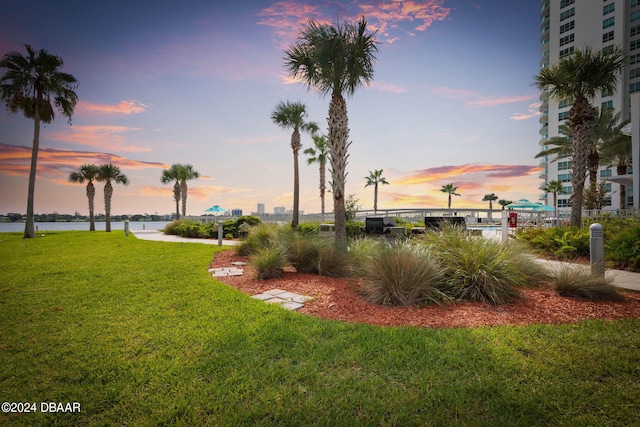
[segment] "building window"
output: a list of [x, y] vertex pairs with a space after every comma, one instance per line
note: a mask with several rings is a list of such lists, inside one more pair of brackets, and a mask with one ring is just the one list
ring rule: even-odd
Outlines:
[[629, 64], [632, 65], [637, 63], [640, 62], [640, 54], [635, 54], [637, 55], [630, 55], [629, 58]]
[[558, 199], [557, 204], [558, 202], [558, 207], [561, 208], [565, 207], [569, 207], [568, 199]]
[[572, 174], [559, 174], [558, 177], [558, 181], [563, 182], [571, 182], [572, 178]]
[[603, 29], [606, 29], [614, 26], [615, 25], [615, 21], [614, 17], [613, 17], [603, 20]]
[[640, 0], [631, 0], [631, 7], [635, 7], [639, 5], [640, 4]]
[[561, 8], [563, 8], [575, 3], [575, 0], [561, 0]]
[[610, 193], [612, 192], [612, 184], [610, 183], [606, 183], [604, 186], [604, 188], [605, 192]]
[[608, 32], [603, 34], [603, 35], [602, 39], [603, 43], [614, 40], [614, 31], [610, 31]]
[[560, 26], [560, 34], [573, 30], [575, 27], [575, 21], [573, 20]]
[[640, 25], [635, 25], [637, 26], [632, 26], [630, 29], [630, 36], [635, 36], [639, 34], [640, 34]]
[[602, 48], [602, 52], [605, 54], [611, 54], [613, 53], [615, 49], [613, 45], [609, 45]]
[[609, 108], [613, 108], [613, 101], [609, 100], [611, 101], [606, 101], [601, 103], [601, 109], [603, 110]]
[[568, 116], [569, 113], [567, 112], [562, 112], [558, 114], [558, 120], [561, 121], [565, 120]]
[[636, 11], [636, 12], [631, 13], [630, 18], [630, 22], [632, 22], [632, 23], [640, 19], [640, 11]]
[[572, 161], [565, 161], [561, 162], [558, 162], [558, 170], [570, 170], [572, 167]]
[[638, 82], [630, 84], [630, 93], [640, 92], [640, 82]]
[[630, 69], [630, 78], [633, 78], [640, 77], [640, 68]]
[[603, 8], [603, 15], [605, 15], [611, 13], [615, 11], [615, 3], [610, 3], [612, 4], [606, 5]]
[[632, 40], [630, 43], [630, 51], [636, 50], [640, 45], [639, 40]]
[[562, 193], [565, 194], [571, 194], [573, 193], [572, 186], [563, 186], [562, 189]]
[[573, 33], [564, 37], [560, 38], [560, 46], [563, 46], [570, 43], [574, 42], [574, 35]]
[[572, 17], [575, 15], [575, 8], [572, 8], [560, 14], [560, 21], [562, 21]]
[[600, 170], [600, 177], [608, 177], [612, 176], [612, 170], [610, 169]]
[[568, 56], [574, 53], [574, 47], [572, 46], [570, 47], [559, 51], [559, 58], [563, 58]]
[[569, 99], [565, 99], [560, 101], [558, 106], [560, 109], [570, 107], [573, 105], [573, 101]]

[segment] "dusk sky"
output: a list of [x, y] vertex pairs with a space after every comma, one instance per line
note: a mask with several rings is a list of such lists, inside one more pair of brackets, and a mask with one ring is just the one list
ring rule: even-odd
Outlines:
[[[162, 0], [54, 1], [37, 0], [30, 2], [3, 2], [0, 8], [0, 56], [14, 50], [26, 54], [25, 43], [63, 58], [63, 70], [77, 77], [79, 101], [70, 126], [62, 116], [41, 129], [39, 164], [35, 197], [35, 213], [88, 213], [84, 185], [68, 183], [68, 175], [86, 163], [118, 165], [132, 184], [114, 187], [112, 214], [174, 213], [172, 186], [160, 184], [161, 171], [174, 163], [190, 163], [202, 176], [189, 184], [187, 215], [200, 215], [213, 204], [250, 213], [262, 202], [270, 213], [276, 206], [293, 207], [293, 159], [289, 132], [272, 123], [269, 116], [279, 101], [300, 101], [308, 107], [309, 117], [326, 133], [329, 100], [291, 80], [284, 69], [284, 52], [308, 18], [317, 22], [356, 21], [363, 14], [380, 42], [373, 85], [359, 89], [347, 102], [351, 142], [345, 194], [355, 194], [363, 209], [373, 209], [373, 187], [364, 187], [369, 170], [382, 169], [390, 185], [380, 187], [378, 208], [443, 208], [448, 198], [439, 189], [452, 182], [462, 196], [453, 199], [453, 207], [489, 207], [482, 199], [488, 192], [513, 201], [524, 198], [536, 201], [539, 193], [538, 162], [533, 156], [539, 151], [538, 90], [531, 84], [539, 68], [540, 2], [532, 0], [296, 1], [166, 1]], [[0, 213], [26, 212], [27, 186], [34, 121], [10, 113], [2, 106], [0, 110]], [[307, 213], [320, 212], [318, 166], [306, 166], [306, 155], [300, 155], [300, 209]], [[104, 213], [102, 184], [97, 184], [96, 213]], [[302, 134], [303, 149], [312, 145], [310, 136]], [[330, 193], [326, 195], [327, 211], [333, 210]]]

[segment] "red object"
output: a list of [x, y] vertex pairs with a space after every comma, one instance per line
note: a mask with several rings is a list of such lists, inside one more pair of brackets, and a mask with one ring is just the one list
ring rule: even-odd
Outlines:
[[514, 228], [516, 229], [518, 220], [516, 212], [509, 212], [509, 216], [508, 219], [509, 223], [509, 227]]

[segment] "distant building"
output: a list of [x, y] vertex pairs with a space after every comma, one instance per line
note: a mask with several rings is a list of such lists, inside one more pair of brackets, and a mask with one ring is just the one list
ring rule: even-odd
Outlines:
[[[540, 68], [545, 68], [572, 54], [576, 50], [581, 50], [588, 46], [595, 50], [612, 50], [616, 45], [624, 48], [630, 60], [620, 76], [617, 90], [611, 93], [598, 94], [592, 105], [600, 109], [609, 107], [620, 113], [622, 121], [631, 118], [630, 94], [640, 92], [640, 0], [605, 0], [600, 4], [592, 1], [576, 0], [541, 0]], [[547, 144], [548, 139], [559, 135], [559, 126], [563, 124], [572, 105], [570, 100], [559, 101], [549, 96], [548, 92], [542, 91], [540, 98], [540, 151], [550, 148]], [[571, 182], [572, 172], [572, 163], [570, 158], [558, 159], [553, 155], [541, 158], [540, 189], [547, 183], [554, 180], [562, 182], [565, 194], [558, 194], [558, 205], [561, 210], [569, 211], [569, 200], [573, 191]], [[620, 185], [624, 183], [629, 184], [631, 175], [618, 177], [615, 166], [611, 168], [601, 166], [597, 180], [607, 179], [606, 188], [608, 192], [605, 210], [615, 210], [620, 207]], [[632, 208], [637, 191], [627, 185], [625, 208]], [[553, 194], [540, 193], [539, 199], [553, 207]]]
[[243, 214], [243, 213], [242, 209], [232, 209], [231, 211], [231, 215], [234, 216], [242, 216]]
[[286, 208], [284, 207], [274, 207], [274, 214], [286, 214]]
[[265, 205], [262, 203], [258, 203], [257, 206], [257, 214], [262, 215], [265, 213]]

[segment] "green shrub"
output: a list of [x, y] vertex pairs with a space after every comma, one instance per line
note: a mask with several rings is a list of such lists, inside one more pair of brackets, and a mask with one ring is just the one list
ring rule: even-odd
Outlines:
[[318, 235], [319, 231], [319, 223], [317, 222], [303, 222], [305, 223], [300, 223], [296, 229], [297, 232], [304, 235]]
[[628, 268], [636, 271], [640, 271], [640, 224], [627, 229], [621, 230], [610, 240], [606, 246], [607, 254], [608, 258], [615, 262], [617, 266], [624, 268]]
[[611, 280], [602, 276], [594, 275], [584, 267], [578, 266], [576, 267], [566, 267], [561, 269], [551, 276], [551, 280], [555, 287], [556, 292], [561, 296], [572, 297], [590, 300], [619, 301], [623, 300], [624, 298], [617, 288], [611, 284]]
[[515, 245], [471, 235], [462, 229], [454, 227], [444, 227], [439, 231], [432, 231], [425, 233], [424, 238], [434, 248], [432, 252], [444, 270], [446, 281], [445, 293], [457, 299], [502, 304], [510, 301], [519, 296], [517, 288], [536, 285], [545, 277], [544, 268], [533, 262], [520, 245]]
[[361, 228], [365, 226], [364, 222], [351, 221], [347, 221], [346, 224], [346, 231], [347, 237], [353, 239], [358, 237], [362, 235]]
[[203, 238], [207, 237], [206, 231], [201, 223], [189, 220], [184, 220], [178, 225], [174, 228], [176, 234], [182, 237], [191, 238]]
[[368, 301], [376, 304], [400, 306], [421, 305], [432, 303], [438, 303], [448, 298], [439, 289], [444, 280], [444, 273], [431, 254], [429, 248], [423, 245], [415, 245], [407, 241], [394, 245], [387, 245], [378, 250], [375, 256], [371, 256], [364, 259], [364, 267], [361, 271], [365, 279], [365, 285], [363, 291], [364, 296]]
[[266, 280], [281, 277], [284, 275], [284, 268], [286, 264], [286, 257], [281, 247], [267, 247], [259, 250], [251, 257], [251, 263], [257, 273], [256, 278], [259, 280]]
[[520, 231], [517, 235], [518, 239], [529, 242], [532, 247], [543, 253], [549, 253], [560, 259], [566, 259], [589, 256], [590, 237], [589, 230], [584, 228], [560, 226], [543, 229], [533, 229], [525, 231]]
[[165, 226], [163, 230], [163, 233], [169, 235], [177, 235], [176, 228], [181, 225], [184, 221], [185, 220], [174, 220]]
[[319, 246], [318, 257], [318, 275], [330, 277], [348, 277], [351, 272], [350, 263], [348, 258], [348, 254], [346, 250], [332, 243], [328, 243]]
[[247, 237], [235, 246], [236, 253], [243, 256], [255, 254], [260, 250], [274, 245], [276, 238], [278, 227], [274, 224], [260, 224], [250, 228]]

